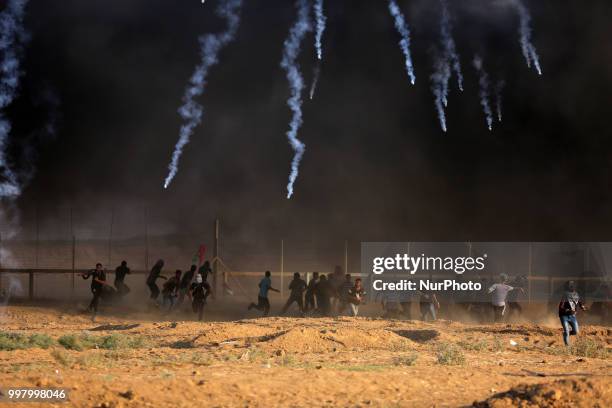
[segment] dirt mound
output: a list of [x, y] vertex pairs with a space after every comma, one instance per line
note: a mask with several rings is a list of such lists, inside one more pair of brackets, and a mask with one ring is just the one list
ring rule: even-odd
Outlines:
[[257, 342], [260, 338], [273, 335], [278, 331], [273, 328], [252, 324], [242, 324], [238, 325], [224, 324], [213, 325], [209, 324], [199, 329], [194, 337], [194, 345], [201, 346], [228, 343], [234, 343], [247, 344]]
[[415, 345], [409, 340], [393, 332], [381, 329], [365, 330], [347, 328], [329, 329], [322, 329], [302, 327], [295, 327], [264, 340], [260, 345], [289, 352], [303, 353], [308, 352], [327, 352], [341, 349], [354, 350], [385, 349], [398, 350], [411, 348]]
[[440, 332], [436, 330], [430, 330], [424, 329], [426, 330], [396, 330], [395, 333], [401, 336], [420, 343], [425, 343], [434, 340], [438, 339], [440, 336]]
[[601, 379], [567, 379], [545, 384], [527, 385], [520, 385], [504, 393], [497, 394], [482, 402], [477, 402], [472, 406], [480, 408], [498, 408], [519, 407], [523, 408], [540, 407], [549, 408], [582, 407], [612, 407], [612, 391], [609, 380]]

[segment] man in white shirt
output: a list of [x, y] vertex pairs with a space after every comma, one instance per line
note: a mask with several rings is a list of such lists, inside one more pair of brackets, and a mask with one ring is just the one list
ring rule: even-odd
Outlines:
[[494, 312], [494, 322], [501, 322], [505, 313], [506, 305], [506, 301], [508, 293], [516, 289], [523, 291], [523, 288], [515, 288], [506, 284], [508, 280], [508, 276], [505, 274], [500, 274], [500, 283], [493, 284], [488, 290], [488, 294], [492, 294], [492, 305]]

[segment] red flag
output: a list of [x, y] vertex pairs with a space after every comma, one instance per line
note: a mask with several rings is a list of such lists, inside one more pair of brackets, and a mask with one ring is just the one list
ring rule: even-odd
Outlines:
[[206, 252], [206, 246], [203, 244], [201, 244], [198, 250], [198, 254], [199, 262], [200, 266], [204, 261], [204, 257]]

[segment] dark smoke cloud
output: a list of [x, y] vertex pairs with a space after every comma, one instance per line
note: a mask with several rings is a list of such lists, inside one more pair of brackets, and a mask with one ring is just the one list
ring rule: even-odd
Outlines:
[[[224, 24], [213, 13], [215, 2], [143, 0], [69, 1], [33, 2], [26, 22], [33, 36], [24, 62], [26, 94], [11, 114], [17, 128], [28, 129], [29, 101], [43, 79], [56, 88], [63, 119], [57, 139], [39, 150], [36, 174], [19, 203], [23, 206], [80, 206], [91, 210], [148, 205], [171, 228], [181, 231], [208, 231], [215, 215], [223, 218], [226, 233], [255, 242], [283, 237], [304, 240], [517, 240], [608, 239], [612, 221], [610, 188], [612, 139], [605, 123], [612, 87], [612, 54], [605, 40], [612, 36], [609, 20], [612, 3], [601, 0], [581, 4], [549, 0], [524, 2], [531, 12], [534, 42], [546, 73], [542, 78], [526, 67], [517, 39], [518, 16], [505, 2], [449, 2], [457, 51], [466, 64], [475, 53], [487, 56], [487, 67], [493, 78], [504, 78], [504, 120], [492, 134], [483, 126], [476, 73], [466, 70], [463, 94], [451, 86], [447, 116], [449, 133], [440, 131], [428, 80], [411, 87], [397, 55], [397, 36], [384, 2], [344, 0], [326, 2], [325, 62], [316, 98], [304, 104], [304, 125], [300, 133], [309, 150], [301, 165], [300, 186], [292, 200], [285, 200], [287, 165], [293, 154], [284, 137], [290, 113], [285, 104], [289, 92], [279, 63], [285, 36], [296, 14], [292, 2], [281, 0], [252, 0], [245, 3], [237, 39], [224, 50], [223, 60], [208, 79], [208, 90], [201, 102], [207, 106], [207, 122], [197, 129], [182, 160], [181, 172], [167, 192], [160, 187], [181, 121], [176, 112], [186, 80], [198, 59], [197, 39], [202, 33], [222, 31]], [[439, 41], [440, 6], [438, 2], [398, 2], [411, 26], [413, 61], [423, 78], [427, 78], [433, 65], [432, 47]], [[313, 38], [308, 39], [300, 61], [306, 74], [314, 69]]]

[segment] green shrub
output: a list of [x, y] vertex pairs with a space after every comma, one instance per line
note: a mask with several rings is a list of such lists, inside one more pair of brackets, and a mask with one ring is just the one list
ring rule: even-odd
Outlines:
[[59, 363], [64, 366], [68, 367], [73, 365], [75, 361], [75, 359], [67, 352], [60, 349], [55, 349], [51, 352], [51, 356]]
[[81, 351], [85, 348], [84, 347], [80, 339], [75, 335], [63, 335], [58, 339], [58, 343], [68, 350], [72, 350]]
[[0, 332], [0, 350], [9, 351], [28, 348], [29, 344], [26, 338], [20, 334], [5, 332]]
[[395, 365], [402, 366], [411, 366], [415, 365], [418, 358], [419, 357], [417, 353], [413, 353], [406, 356], [395, 357], [393, 361]]
[[46, 349], [53, 345], [55, 343], [53, 339], [49, 336], [45, 334], [32, 334], [29, 339], [29, 344], [33, 347], [37, 347], [41, 348]]
[[463, 365], [465, 362], [465, 357], [460, 347], [454, 344], [450, 343], [440, 343], [437, 349], [437, 363], [444, 365]]
[[32, 334], [31, 336], [27, 337], [21, 334], [5, 332], [0, 332], [0, 350], [8, 351], [32, 348], [43, 348], [45, 349], [51, 346], [54, 342], [52, 338], [45, 334]]
[[610, 358], [612, 355], [603, 343], [597, 341], [593, 339], [586, 337], [578, 337], [574, 343], [568, 348], [569, 353], [576, 356], [591, 358], [601, 358], [603, 359]]
[[489, 344], [486, 339], [480, 339], [482, 340], [474, 341], [462, 341], [457, 344], [463, 348], [463, 349], [471, 351], [479, 351], [488, 350]]
[[116, 350], [130, 348], [140, 348], [145, 347], [146, 343], [142, 337], [138, 336], [130, 336], [117, 334], [113, 334], [106, 336], [101, 336], [97, 337], [86, 334], [83, 334], [79, 336], [73, 334], [71, 335], [64, 335], [58, 339], [58, 343], [70, 350], [82, 351], [86, 349], [96, 348], [108, 350]]

